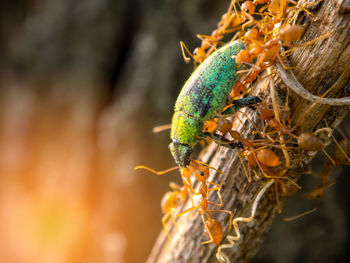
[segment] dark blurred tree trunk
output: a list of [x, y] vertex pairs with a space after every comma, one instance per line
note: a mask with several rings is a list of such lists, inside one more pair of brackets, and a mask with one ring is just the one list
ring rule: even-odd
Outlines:
[[[225, 1], [140, 1], [88, 0], [83, 2], [46, 0], [21, 0], [17, 1], [1, 1], [0, 6], [0, 190], [0, 253], [3, 262], [38, 262], [41, 255], [47, 253], [53, 261], [55, 257], [50, 250], [27, 252], [39, 238], [16, 233], [29, 228], [21, 224], [14, 224], [17, 215], [32, 205], [42, 208], [39, 204], [33, 204], [36, 199], [50, 207], [53, 196], [66, 206], [75, 206], [74, 212], [83, 213], [83, 221], [77, 229], [78, 236], [64, 241], [67, 245], [60, 252], [61, 262], [143, 262], [160, 226], [155, 218], [160, 218], [159, 199], [168, 187], [168, 178], [156, 178], [134, 173], [132, 168], [141, 163], [156, 167], [173, 165], [170, 155], [166, 156], [168, 140], [168, 135], [154, 136], [150, 130], [153, 126], [169, 122], [175, 94], [185, 74], [189, 74], [192, 67], [184, 65], [178, 42], [190, 36], [192, 41], [197, 32], [209, 33], [208, 28], [214, 27], [218, 16], [227, 8]], [[25, 238], [28, 243], [24, 250], [19, 244]], [[74, 213], [70, 210], [65, 216], [74, 219]], [[37, 218], [37, 228], [46, 226]]]
[[[306, 31], [300, 43], [314, 39], [330, 31], [329, 37], [323, 39], [310, 46], [299, 48], [290, 58], [291, 65], [295, 67], [294, 72], [300, 83], [313, 94], [320, 96], [332, 87], [332, 90], [326, 97], [344, 97], [350, 95], [349, 69], [350, 43], [350, 21], [348, 1], [338, 2], [326, 0], [310, 8], [315, 16], [301, 15], [298, 19], [298, 23], [306, 25]], [[181, 216], [177, 221], [179, 231], [172, 227], [170, 243], [162, 231], [148, 259], [147, 263], [160, 262], [216, 262], [215, 254], [217, 246], [213, 245], [200, 245], [206, 238], [203, 232], [203, 226], [200, 216], [195, 213], [191, 215]], [[249, 216], [251, 206], [255, 196], [264, 183], [258, 180], [248, 183], [243, 172], [237, 151], [222, 149], [218, 151], [216, 145], [211, 145], [203, 155], [201, 160], [223, 171], [225, 176], [216, 175], [212, 180], [217, 183], [224, 181], [222, 193], [224, 208], [233, 211], [234, 217]], [[348, 107], [321, 105], [317, 105], [305, 117], [304, 115], [312, 103], [302, 98], [287, 88], [277, 75], [274, 82], [279, 101], [283, 104], [288, 92], [292, 127], [302, 118], [295, 133], [312, 132], [319, 128], [328, 126], [333, 129], [341, 122], [348, 110]], [[277, 210], [277, 204], [273, 186], [271, 187], [260, 202], [255, 220], [251, 224], [239, 223], [242, 236], [233, 249], [224, 250], [230, 256], [231, 262], [247, 262], [257, 253], [266, 232], [270, 227]], [[300, 150], [295, 150], [290, 155], [294, 166], [285, 173], [292, 178], [297, 178], [302, 172], [306, 172], [313, 157]], [[268, 80], [260, 82], [253, 93], [270, 97]], [[240, 116], [247, 128], [242, 131], [245, 138], [254, 129], [244, 116]], [[228, 218], [225, 214], [216, 216], [224, 226], [228, 225]], [[247, 109], [255, 125], [259, 125], [256, 114]], [[209, 198], [214, 201], [218, 201], [216, 195], [212, 194]], [[189, 201], [184, 205], [184, 209], [191, 206]], [[225, 233], [229, 234], [226, 226]], [[222, 243], [228, 243], [225, 239]]]
[[[109, 253], [102, 245], [104, 239], [117, 233], [116, 238], [115, 258], [121, 258], [125, 248], [125, 240], [118, 249], [119, 232], [111, 223], [116, 211], [110, 202], [116, 197], [111, 197], [116, 191], [107, 174], [102, 172], [100, 162], [103, 157], [98, 145], [100, 112], [112, 100], [118, 78], [132, 47], [132, 42], [137, 30], [137, 23], [141, 18], [139, 1], [128, 2], [110, 1], [86, 1], [82, 3], [71, 1], [22, 1], [12, 3], [3, 0], [0, 6], [1, 35], [0, 53], [2, 58], [0, 64], [1, 71], [0, 90], [1, 131], [0, 136], [1, 148], [0, 167], [1, 179], [1, 209], [6, 206], [6, 202], [13, 202], [9, 193], [15, 189], [19, 189], [17, 195], [20, 200], [30, 200], [25, 204], [32, 205], [34, 196], [49, 207], [52, 199], [58, 199], [66, 206], [78, 206], [83, 218], [78, 229], [85, 229], [79, 238], [79, 242], [74, 241], [71, 235], [65, 242], [73, 246], [62, 248], [73, 251], [60, 258], [66, 262], [79, 262], [88, 259], [99, 261]], [[20, 262], [21, 248], [16, 244], [12, 244], [10, 234], [8, 240], [0, 248], [3, 260], [9, 262]], [[42, 249], [41, 254], [50, 254], [55, 249], [48, 244], [48, 251]], [[64, 214], [69, 220], [74, 218], [75, 214], [68, 210]], [[37, 258], [27, 258], [26, 261], [37, 261]], [[10, 219], [16, 213], [8, 211]], [[38, 237], [31, 243], [36, 244]], [[19, 207], [19, 212], [25, 208]], [[51, 254], [52, 260], [56, 256]], [[40, 204], [35, 204], [41, 209]]]

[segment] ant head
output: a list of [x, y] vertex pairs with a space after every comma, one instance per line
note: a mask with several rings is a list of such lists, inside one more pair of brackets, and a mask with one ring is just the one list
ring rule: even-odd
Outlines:
[[209, 171], [209, 167], [193, 162], [196, 164], [195, 167], [193, 175], [194, 175], [199, 182], [203, 183], [207, 183], [207, 181], [209, 177], [210, 173]]
[[182, 167], [186, 167], [190, 164], [191, 160], [191, 158], [190, 158], [193, 151], [191, 146], [186, 144], [182, 144], [179, 142], [175, 140], [173, 140], [173, 142], [169, 144], [169, 148], [174, 159], [177, 164]]

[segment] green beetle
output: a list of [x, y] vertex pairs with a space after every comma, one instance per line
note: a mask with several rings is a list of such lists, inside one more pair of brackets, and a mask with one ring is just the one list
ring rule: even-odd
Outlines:
[[[241, 142], [230, 142], [222, 136], [215, 134], [202, 132], [205, 121], [213, 118], [226, 104], [229, 99], [229, 95], [239, 76], [235, 73], [239, 70], [239, 66], [234, 58], [240, 50], [245, 48], [243, 42], [234, 41], [229, 43], [213, 53], [194, 71], [183, 87], [177, 99], [172, 120], [171, 133], [171, 141], [169, 148], [176, 162], [179, 166], [186, 167], [190, 164], [193, 148], [199, 141], [205, 137], [213, 138], [218, 141], [222, 142], [224, 146], [232, 148], [239, 147], [243, 147]], [[224, 111], [222, 115], [228, 115], [232, 114], [240, 108], [257, 103], [262, 101], [256, 96], [230, 101], [233, 105]]]

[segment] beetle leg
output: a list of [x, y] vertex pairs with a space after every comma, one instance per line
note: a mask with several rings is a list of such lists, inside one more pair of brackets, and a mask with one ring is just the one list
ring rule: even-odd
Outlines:
[[207, 137], [214, 140], [214, 141], [222, 146], [233, 149], [238, 148], [244, 149], [242, 148], [244, 148], [243, 144], [239, 141], [235, 141], [233, 142], [227, 139], [224, 136], [214, 133], [205, 132], [203, 133], [204, 137]]
[[261, 99], [257, 96], [251, 96], [253, 97], [249, 97], [230, 101], [228, 102], [234, 104], [221, 113], [223, 115], [231, 115], [240, 109], [246, 106], [254, 105], [255, 104], [261, 102]]

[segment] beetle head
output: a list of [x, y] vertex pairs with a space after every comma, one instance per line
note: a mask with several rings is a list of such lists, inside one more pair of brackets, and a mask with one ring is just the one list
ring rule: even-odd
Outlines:
[[169, 148], [172, 154], [175, 161], [178, 165], [182, 167], [186, 167], [190, 164], [191, 160], [191, 158], [190, 157], [193, 151], [191, 146], [187, 144], [183, 144], [175, 140], [173, 140], [172, 143], [169, 144]]

